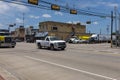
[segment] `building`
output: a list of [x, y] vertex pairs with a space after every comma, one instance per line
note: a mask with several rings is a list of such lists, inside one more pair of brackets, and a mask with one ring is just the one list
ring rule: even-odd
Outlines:
[[24, 41], [25, 35], [25, 28], [23, 26], [19, 26], [21, 27], [15, 29], [14, 35], [15, 39], [20, 39], [18, 40]]
[[36, 33], [40, 32], [39, 31], [39, 29], [34, 29], [33, 26], [31, 26], [25, 29], [25, 36], [26, 42], [35, 42], [35, 37]]
[[12, 37], [14, 37], [14, 39], [17, 39], [23, 41], [30, 39], [28, 40], [34, 40], [34, 38], [35, 34], [39, 32], [39, 29], [34, 29], [33, 26], [27, 27], [29, 28], [24, 28], [23, 26], [19, 26], [21, 27], [14, 29], [16, 30], [11, 32]]
[[39, 29], [34, 29], [33, 26], [31, 26], [25, 29], [25, 35], [33, 35], [39, 32]]
[[86, 26], [84, 25], [79, 24], [81, 23], [74, 24], [66, 23], [58, 22], [50, 21], [46, 21], [44, 22], [40, 22], [39, 25], [39, 31], [42, 32], [48, 32], [49, 34], [50, 35], [57, 36], [65, 40], [71, 37], [72, 36], [79, 36], [86, 35]]
[[16, 36], [15, 35], [16, 31], [11, 31], [11, 36], [15, 39]]

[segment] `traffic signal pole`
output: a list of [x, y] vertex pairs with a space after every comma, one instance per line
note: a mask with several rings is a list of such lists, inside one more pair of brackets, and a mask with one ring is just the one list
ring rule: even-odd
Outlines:
[[113, 39], [112, 35], [113, 31], [113, 11], [111, 11], [111, 49], [113, 46]]

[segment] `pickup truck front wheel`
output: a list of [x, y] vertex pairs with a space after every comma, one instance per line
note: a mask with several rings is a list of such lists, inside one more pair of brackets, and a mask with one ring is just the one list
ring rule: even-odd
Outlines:
[[52, 50], [54, 50], [54, 45], [52, 43], [50, 46], [51, 51]]
[[15, 48], [15, 46], [12, 46], [12, 48]]
[[61, 50], [65, 50], [65, 48], [61, 48]]
[[40, 43], [37, 44], [38, 48], [39, 49], [43, 48], [42, 47]]

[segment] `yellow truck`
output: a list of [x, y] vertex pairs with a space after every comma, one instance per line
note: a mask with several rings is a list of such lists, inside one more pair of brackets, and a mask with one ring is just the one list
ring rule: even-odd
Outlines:
[[79, 36], [79, 39], [85, 40], [89, 40], [91, 36], [85, 35], [83, 36]]
[[16, 43], [10, 35], [9, 32], [5, 32], [5, 31], [0, 29], [0, 47], [9, 47], [14, 48], [16, 45]]
[[4, 41], [5, 36], [4, 38], [4, 36], [0, 36], [0, 41]]

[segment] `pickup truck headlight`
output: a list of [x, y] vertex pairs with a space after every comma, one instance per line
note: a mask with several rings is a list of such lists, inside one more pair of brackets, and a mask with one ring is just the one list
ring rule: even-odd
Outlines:
[[54, 46], [58, 46], [58, 43], [54, 43]]

